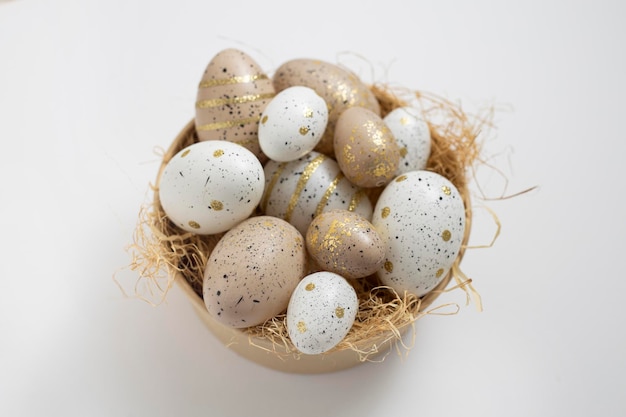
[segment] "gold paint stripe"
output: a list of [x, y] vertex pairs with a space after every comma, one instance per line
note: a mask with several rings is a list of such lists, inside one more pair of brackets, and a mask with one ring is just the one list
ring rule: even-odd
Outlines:
[[358, 206], [362, 198], [365, 194], [364, 190], [358, 190], [353, 196], [350, 202], [347, 210], [353, 212]]
[[322, 212], [328, 201], [330, 197], [336, 188], [337, 184], [344, 178], [344, 175], [341, 171], [336, 177], [332, 180], [317, 206], [315, 212], [315, 218]]
[[311, 161], [305, 168], [297, 183], [296, 188], [290, 199], [285, 216], [285, 220], [288, 222], [290, 221], [292, 213], [302, 192], [311, 176], [316, 169], [322, 164], [327, 157], [323, 154], [320, 154]]
[[266, 188], [265, 193], [261, 202], [261, 208], [264, 213], [266, 210], [269, 198], [272, 192], [274, 187], [287, 164], [288, 163], [284, 162], [279, 164], [275, 172], [274, 172], [268, 185]]
[[264, 94], [246, 95], [230, 98], [220, 98], [197, 101], [196, 104], [196, 108], [204, 109], [205, 108], [212, 108], [219, 107], [224, 105], [233, 104], [240, 104], [252, 102], [260, 100], [269, 99], [273, 98], [276, 94], [270, 93]]
[[239, 125], [253, 123], [258, 123], [260, 116], [255, 116], [257, 117], [246, 118], [228, 121], [212, 123], [198, 126], [195, 130], [202, 131], [206, 131], [222, 129], [229, 128]]
[[263, 74], [250, 74], [248, 75], [231, 77], [231, 78], [214, 79], [201, 81], [198, 88], [207, 88], [215, 86], [229, 85], [236, 84], [253, 82], [259, 80], [264, 80], [268, 79], [267, 75]]

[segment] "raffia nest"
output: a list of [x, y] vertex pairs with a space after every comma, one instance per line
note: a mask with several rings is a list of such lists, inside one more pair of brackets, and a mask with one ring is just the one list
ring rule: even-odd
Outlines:
[[[477, 139], [480, 131], [491, 126], [491, 111], [482, 116], [466, 114], [460, 106], [436, 95], [396, 88], [376, 83], [369, 87], [379, 101], [383, 117], [393, 109], [409, 104], [419, 108], [430, 127], [432, 140], [430, 157], [426, 169], [444, 175], [457, 187], [464, 200], [467, 226], [461, 250], [448, 275], [435, 289], [421, 298], [408, 294], [398, 294], [389, 288], [381, 285], [374, 276], [353, 282], [359, 298], [359, 309], [354, 325], [344, 340], [327, 354], [339, 351], [351, 350], [357, 354], [360, 361], [372, 360], [385, 342], [395, 342], [408, 349], [408, 345], [402, 341], [404, 332], [419, 318], [430, 313], [455, 314], [460, 306], [448, 304], [430, 307], [443, 291], [464, 290], [468, 304], [472, 298], [481, 309], [480, 295], [472, 288], [472, 282], [461, 270], [460, 265], [468, 243], [472, 217], [470, 195], [468, 188], [470, 169], [479, 159], [480, 145]], [[188, 296], [195, 297], [196, 306], [202, 303], [202, 288], [204, 268], [210, 253], [223, 234], [203, 236], [183, 231], [169, 221], [159, 202], [158, 176], [157, 184], [151, 188], [154, 193], [153, 201], [142, 208], [130, 251], [133, 255], [130, 269], [138, 272], [139, 277], [134, 288], [135, 295], [158, 305], [177, 278], [192, 291], [187, 291]], [[247, 335], [251, 345], [279, 356], [297, 358], [301, 356], [289, 339], [286, 327], [286, 315], [283, 313], [264, 323], [241, 331]], [[167, 162], [180, 150], [198, 140], [192, 119], [180, 133], [162, 157], [159, 177]], [[369, 195], [374, 205], [381, 189], [373, 189]]]

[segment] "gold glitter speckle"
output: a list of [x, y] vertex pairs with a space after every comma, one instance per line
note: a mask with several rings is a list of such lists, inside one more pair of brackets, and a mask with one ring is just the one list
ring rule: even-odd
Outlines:
[[187, 156], [190, 152], [192, 150], [188, 149], [186, 150], [181, 154], [181, 158], [183, 158]]
[[259, 80], [266, 80], [268, 79], [267, 75], [263, 74], [248, 74], [250, 75], [236, 76], [230, 78], [214, 79], [205, 80], [200, 82], [199, 88], [207, 88], [217, 86], [237, 84], [246, 83], [250, 83]]
[[219, 211], [223, 209], [223, 204], [222, 202], [217, 200], [212, 200], [210, 206], [211, 208], [217, 211]]
[[310, 129], [308, 127], [304, 126], [302, 126], [301, 128], [300, 126], [299, 133], [304, 136], [305, 135], [309, 132]]
[[313, 116], [313, 111], [311, 109], [307, 108], [304, 111], [304, 116], [307, 118], [312, 118]]
[[213, 156], [217, 158], [222, 156], [224, 154], [224, 150], [220, 149], [219, 149], [215, 151], [214, 150]]
[[297, 324], [297, 328], [300, 333], [305, 333], [307, 329], [306, 325], [303, 321], [299, 321]]
[[306, 285], [305, 288], [306, 291], [313, 291], [311, 290], [315, 289], [315, 285], [314, 283], [310, 283]]
[[340, 307], [338, 307], [335, 309], [335, 313], [338, 318], [343, 318], [344, 316], [344, 308]]
[[441, 188], [444, 194], [449, 195], [451, 194], [451, 188], [445, 185], [443, 186], [441, 187], [443, 188]]
[[410, 121], [411, 120], [407, 117], [402, 117], [400, 120], [401, 125], [408, 125]]
[[195, 229], [199, 229], [201, 226], [195, 221], [192, 220], [188, 222], [188, 225], [193, 228]]
[[451, 232], [447, 229], [443, 231], [441, 235], [442, 239], [447, 242], [448, 241], [449, 241], [451, 237]]
[[406, 175], [402, 175], [398, 177], [395, 181], [399, 183], [400, 182], [404, 181], [408, 178], [407, 177]]
[[268, 118], [267, 114], [266, 116], [265, 114], [261, 120], [261, 123], [264, 124], [267, 122]]
[[209, 131], [223, 129], [227, 129], [235, 127], [258, 122], [261, 116], [257, 116], [255, 117], [245, 118], [211, 123], [203, 125], [197, 126], [195, 130], [202, 131]]
[[399, 152], [400, 152], [400, 155], [403, 159], [408, 154], [408, 150], [407, 147], [402, 147], [404, 148], [401, 148]]
[[311, 176], [315, 171], [327, 158], [324, 154], [320, 154], [308, 163], [304, 169], [297, 183], [293, 194], [291, 195], [286, 212], [284, 216], [284, 220], [288, 222], [291, 220], [291, 216], [297, 204], [299, 197], [306, 185]]
[[385, 206], [387, 207], [382, 208], [381, 215], [382, 218], [384, 218], [388, 217], [391, 211], [389, 207]]
[[226, 98], [217, 98], [213, 99], [201, 100], [196, 102], [196, 108], [202, 109], [207, 108], [214, 108], [228, 105], [249, 103], [261, 100], [265, 100], [270, 99], [274, 97], [274, 93], [266, 93], [268, 94], [263, 94], [245, 95]]
[[444, 271], [444, 270], [445, 269], [441, 268], [439, 269], [438, 269], [436, 273], [436, 277], [439, 278], [443, 275]]
[[393, 263], [389, 261], [386, 261], [384, 264], [384, 268], [387, 272], [391, 273], [393, 270]]

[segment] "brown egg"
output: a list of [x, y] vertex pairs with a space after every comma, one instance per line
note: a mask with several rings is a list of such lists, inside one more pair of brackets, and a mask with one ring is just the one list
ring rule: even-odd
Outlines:
[[337, 122], [334, 137], [334, 143], [336, 159], [343, 173], [355, 185], [366, 188], [379, 187], [386, 185], [393, 179], [398, 169], [400, 157], [400, 150], [393, 135], [381, 117], [368, 109], [357, 107], [353, 107], [344, 111]]
[[377, 231], [371, 223], [359, 214], [345, 210], [337, 209], [322, 213], [314, 219], [307, 230], [306, 243], [308, 252], [317, 263], [320, 268], [352, 279], [365, 277], [373, 274], [381, 268], [385, 259], [385, 251], [382, 239]]
[[260, 324], [286, 310], [292, 293], [307, 271], [307, 258], [303, 236], [290, 224], [283, 220], [268, 216], [257, 216], [245, 220], [228, 231], [220, 240], [210, 255], [205, 269], [203, 285], [203, 298], [208, 311], [213, 318], [227, 326], [235, 328], [242, 328]]
[[277, 93], [289, 87], [299, 85], [311, 88], [326, 101], [329, 113], [326, 130], [315, 150], [333, 157], [333, 134], [337, 120], [342, 112], [350, 107], [356, 106], [367, 108], [380, 116], [380, 106], [370, 89], [353, 73], [336, 65], [323, 61], [311, 59], [295, 59], [285, 63], [278, 68], [273, 77], [274, 87]]
[[261, 114], [265, 107], [275, 94], [271, 79], [265, 74], [257, 63], [247, 54], [236, 49], [226, 49], [214, 56], [207, 66], [199, 84], [197, 96], [195, 122], [198, 137], [201, 141], [210, 140], [226, 140], [242, 145], [251, 151], [264, 163], [267, 159], [261, 150], [258, 141], [258, 126]]

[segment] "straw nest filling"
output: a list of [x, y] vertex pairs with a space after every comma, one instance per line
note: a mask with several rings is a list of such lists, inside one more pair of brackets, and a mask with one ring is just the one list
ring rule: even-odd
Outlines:
[[[468, 301], [471, 296], [481, 299], [459, 267], [467, 247], [472, 217], [470, 197], [468, 189], [468, 173], [479, 157], [480, 147], [477, 138], [482, 129], [491, 122], [486, 117], [470, 116], [463, 111], [460, 106], [448, 100], [432, 94], [393, 88], [387, 85], [375, 84], [369, 87], [379, 101], [382, 118], [394, 109], [408, 104], [418, 108], [429, 125], [431, 134], [431, 152], [426, 169], [443, 175], [457, 187], [465, 204], [466, 228], [461, 250], [450, 271], [441, 283], [429, 293], [420, 298], [408, 293], [399, 294], [388, 287], [382, 286], [375, 276], [351, 281], [359, 297], [359, 310], [354, 324], [345, 339], [327, 353], [348, 349], [355, 350], [363, 361], [377, 353], [382, 341], [395, 341], [408, 348], [402, 341], [403, 334], [417, 319], [442, 307], [429, 307], [442, 292], [460, 289], [465, 291]], [[163, 155], [156, 186], [151, 187], [154, 194], [153, 201], [140, 210], [139, 219], [130, 251], [133, 255], [130, 268], [140, 273], [135, 288], [136, 295], [151, 302], [145, 293], [162, 300], [177, 277], [184, 279], [201, 300], [205, 266], [212, 250], [224, 233], [212, 235], [199, 235], [183, 231], [169, 220], [159, 202], [158, 180], [167, 162], [180, 150], [198, 141], [192, 119]], [[300, 356], [289, 338], [286, 326], [286, 314], [282, 313], [260, 325], [241, 330], [248, 335], [251, 345], [260, 338], [268, 341], [277, 355]], [[369, 196], [374, 205], [383, 188], [369, 190]]]

